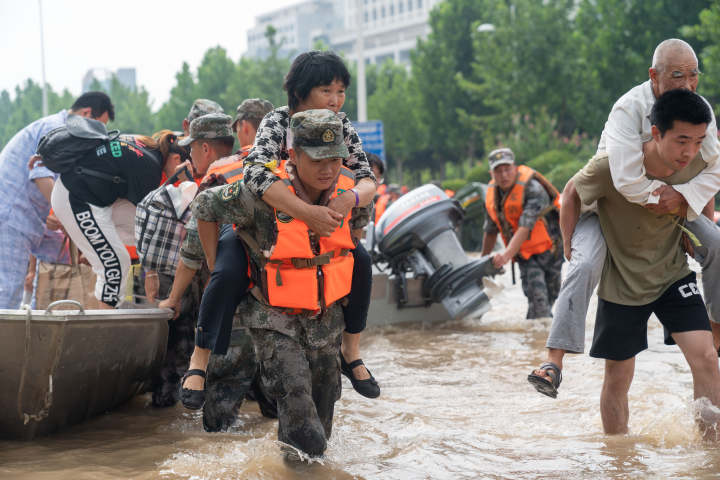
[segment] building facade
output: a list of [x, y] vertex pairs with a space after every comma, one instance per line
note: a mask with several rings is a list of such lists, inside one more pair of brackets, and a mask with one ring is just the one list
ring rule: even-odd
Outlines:
[[248, 50], [246, 55], [253, 58], [265, 58], [269, 52], [269, 45], [265, 33], [270, 24], [277, 30], [276, 40], [281, 43], [280, 54], [293, 57], [299, 53], [312, 49], [318, 39], [346, 57], [350, 61], [356, 61], [358, 30], [362, 27], [363, 53], [366, 63], [381, 63], [387, 59], [392, 59], [398, 63], [410, 64], [410, 51], [416, 47], [418, 38], [425, 38], [430, 32], [428, 20], [430, 10], [441, 0], [310, 0], [256, 17], [256, 26], [248, 32]]
[[425, 38], [431, 32], [428, 20], [430, 10], [441, 0], [343, 0], [344, 6], [343, 29], [333, 31], [331, 44], [334, 50], [343, 53], [348, 60], [355, 61], [357, 57], [356, 43], [358, 38], [357, 28], [361, 25], [363, 40], [363, 53], [366, 63], [379, 64], [390, 58], [397, 63], [410, 64], [410, 51], [416, 47], [418, 38]]
[[95, 80], [97, 80], [105, 91], [109, 91], [111, 86], [112, 78], [114, 75], [122, 85], [133, 91], [136, 90], [136, 68], [119, 68], [118, 70], [114, 71], [102, 68], [94, 68], [87, 71], [82, 80], [82, 92], [84, 93], [91, 90], [92, 85]]
[[279, 55], [293, 57], [302, 52], [312, 49], [317, 40], [321, 40], [330, 45], [329, 35], [343, 19], [335, 13], [339, 2], [324, 0], [308, 0], [289, 7], [278, 9], [256, 17], [256, 25], [247, 33], [248, 47], [246, 56], [253, 58], [266, 58], [270, 53], [270, 46], [266, 34], [267, 28], [271, 26], [276, 30], [275, 40], [279, 47]]

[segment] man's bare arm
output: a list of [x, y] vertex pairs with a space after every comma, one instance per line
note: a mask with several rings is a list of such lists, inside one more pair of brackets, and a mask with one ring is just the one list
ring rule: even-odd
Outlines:
[[170, 308], [175, 312], [174, 319], [178, 316], [183, 295], [190, 284], [196, 272], [196, 270], [189, 268], [180, 258], [176, 271], [171, 290], [167, 299], [160, 302], [158, 306], [160, 308]]
[[51, 198], [52, 192], [54, 185], [54, 179], [51, 177], [40, 177], [42, 178], [37, 178], [33, 180], [33, 181], [37, 187], [46, 199], [49, 204], [51, 202]]
[[519, 252], [522, 245], [529, 237], [532, 229], [523, 226], [518, 228], [518, 229], [514, 234], [505, 250], [501, 253], [496, 254], [493, 258], [493, 263], [496, 268], [500, 268], [511, 260]]
[[562, 194], [562, 201], [560, 210], [559, 221], [563, 240], [564, 254], [569, 261], [571, 257], [571, 240], [580, 215], [580, 209], [581, 203], [580, 198], [575, 188], [572, 178], [566, 185]]
[[706, 205], [701, 213], [713, 222], [714, 220], [715, 204], [715, 200], [713, 197]]
[[211, 272], [213, 271], [216, 257], [218, 240], [219, 240], [219, 227], [217, 223], [205, 221], [198, 219], [197, 221], [198, 229], [197, 229], [199, 238], [202, 245], [208, 267]]
[[481, 255], [487, 255], [492, 252], [497, 240], [498, 233], [496, 232], [491, 233], [485, 232], [483, 236]]

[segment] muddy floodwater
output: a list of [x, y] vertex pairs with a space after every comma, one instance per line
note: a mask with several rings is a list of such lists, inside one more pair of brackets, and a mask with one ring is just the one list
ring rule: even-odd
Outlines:
[[[548, 324], [524, 320], [526, 303], [518, 285], [511, 286], [509, 274], [498, 280], [506, 287], [493, 300], [493, 309], [482, 318], [439, 325], [418, 325], [367, 331], [364, 340], [364, 358], [383, 388], [379, 400], [365, 399], [354, 392], [346, 378], [336, 410], [333, 434], [325, 458], [311, 465], [286, 466], [275, 442], [277, 422], [261, 417], [255, 403], [245, 403], [236, 427], [224, 434], [205, 434], [200, 415], [178, 407], [162, 410], [151, 408], [148, 396], [139, 396], [122, 408], [64, 432], [30, 442], [0, 442], [0, 479], [295, 479], [428, 479], [497, 478], [520, 479], [594, 478], [603, 479], [654, 478], [710, 479], [720, 477], [720, 447], [701, 440], [695, 426], [691, 374], [678, 348], [662, 345], [662, 330], [657, 320], [651, 320], [648, 350], [639, 355], [630, 396], [630, 435], [611, 437], [603, 435], [598, 406], [604, 364], [583, 354], [566, 357], [565, 376], [557, 401], [536, 393], [526, 380], [527, 373], [541, 361]], [[589, 313], [587, 342], [591, 341], [595, 301]]]

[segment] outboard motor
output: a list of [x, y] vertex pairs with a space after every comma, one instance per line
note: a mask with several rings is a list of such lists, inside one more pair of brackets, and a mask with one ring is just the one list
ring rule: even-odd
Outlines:
[[455, 228], [462, 219], [464, 212], [458, 203], [450, 198], [437, 186], [429, 184], [413, 190], [401, 197], [390, 206], [375, 225], [373, 243], [368, 247], [376, 249], [376, 262], [387, 263], [396, 277], [398, 307], [402, 308], [407, 302], [407, 273], [423, 279], [422, 294], [426, 304], [437, 302], [442, 304], [452, 318], [456, 319], [472, 313], [484, 314], [489, 308], [489, 300], [482, 286], [481, 277], [498, 273], [489, 256], [474, 260], [468, 258], [456, 235]]

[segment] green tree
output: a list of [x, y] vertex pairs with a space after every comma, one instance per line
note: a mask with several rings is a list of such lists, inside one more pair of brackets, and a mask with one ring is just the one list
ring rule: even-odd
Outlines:
[[407, 163], [412, 170], [429, 166], [417, 161], [425, 158], [415, 155], [427, 145], [427, 131], [417, 115], [418, 94], [414, 80], [403, 66], [388, 61], [380, 67], [376, 77], [376, 87], [372, 95], [368, 99], [368, 118], [382, 120], [384, 132], [388, 167], [395, 170], [394, 178], [403, 181], [403, 169]]
[[188, 64], [183, 62], [181, 69], [176, 75], [176, 84], [171, 90], [169, 99], [164, 103], [155, 116], [155, 125], [154, 130], [169, 129], [178, 131], [182, 129], [182, 122], [186, 117], [192, 104], [197, 97], [196, 92], [196, 85]]
[[435, 164], [467, 158], [472, 164], [472, 159], [483, 153], [482, 130], [472, 127], [468, 115], [484, 115], [487, 108], [478, 97], [469, 97], [466, 90], [460, 86], [458, 79], [470, 77], [472, 73], [470, 59], [474, 57], [473, 39], [477, 24], [488, 18], [497, 1], [493, 0], [447, 0], [437, 4], [430, 13], [429, 21], [431, 31], [426, 40], [420, 40], [415, 51], [411, 55], [413, 76], [418, 89], [417, 105], [418, 117], [433, 137], [427, 153]]
[[234, 112], [237, 105], [247, 98], [262, 98], [268, 100], [277, 107], [287, 104], [287, 97], [282, 88], [284, 78], [290, 67], [290, 59], [279, 54], [281, 44], [276, 43], [276, 30], [269, 26], [265, 34], [270, 46], [269, 55], [263, 59], [241, 58], [236, 67], [234, 75], [228, 79], [227, 87], [221, 98], [223, 106], [227, 105], [227, 112]]
[[557, 121], [561, 133], [569, 134], [575, 129], [575, 121], [569, 107], [574, 103], [574, 97], [581, 94], [576, 87], [577, 61], [572, 40], [572, 24], [570, 12], [575, 0], [548, 0], [540, 3], [535, 0], [513, 0], [508, 2], [497, 0], [488, 3], [490, 15], [482, 21], [493, 24], [490, 31], [476, 32], [473, 36], [472, 71], [461, 78], [460, 84], [470, 96], [485, 105], [487, 112], [485, 116], [475, 114], [472, 118], [475, 128], [484, 128], [496, 134], [512, 128], [513, 117], [517, 115], [535, 115], [545, 108]]
[[195, 92], [199, 98], [205, 98], [213, 100], [221, 104], [226, 111], [233, 112], [237, 105], [223, 102], [223, 96], [227, 88], [228, 83], [236, 72], [236, 65], [227, 55], [226, 50], [219, 46], [207, 50], [197, 70], [197, 82]]
[[708, 7], [700, 12], [699, 19], [699, 24], [684, 29], [683, 33], [696, 39], [705, 46], [697, 51], [701, 61], [701, 68], [704, 73], [699, 83], [698, 91], [705, 96], [716, 109], [716, 114], [720, 112], [720, 72], [720, 3], [716, 0]]
[[91, 90], [105, 90], [110, 97], [115, 108], [115, 120], [110, 123], [109, 128], [117, 129], [124, 133], [150, 135], [153, 133], [154, 121], [149, 102], [149, 96], [147, 91], [142, 87], [135, 89], [128, 88], [119, 81], [116, 76], [113, 76], [110, 81], [109, 89], [105, 89], [97, 80], [93, 81], [90, 87]]
[[[18, 131], [43, 116], [42, 107], [42, 87], [28, 78], [23, 87], [19, 86], [15, 87], [15, 97], [11, 100], [9, 93], [5, 90], [0, 93], [0, 149], [4, 146]], [[53, 114], [62, 109], [67, 109], [73, 104], [73, 96], [65, 89], [62, 94], [56, 94], [48, 84], [48, 113]]]
[[[614, 102], [629, 89], [646, 80], [655, 47], [664, 39], [680, 36], [684, 25], [695, 25], [702, 9], [708, 5], [707, 0], [657, 0], [650, 2], [643, 0], [581, 0], [578, 4], [573, 37], [576, 50], [574, 54], [579, 58], [578, 70], [580, 77], [575, 87], [583, 93], [575, 99], [574, 116], [580, 129], [598, 136]], [[704, 45], [703, 40], [693, 45], [700, 52]]]

